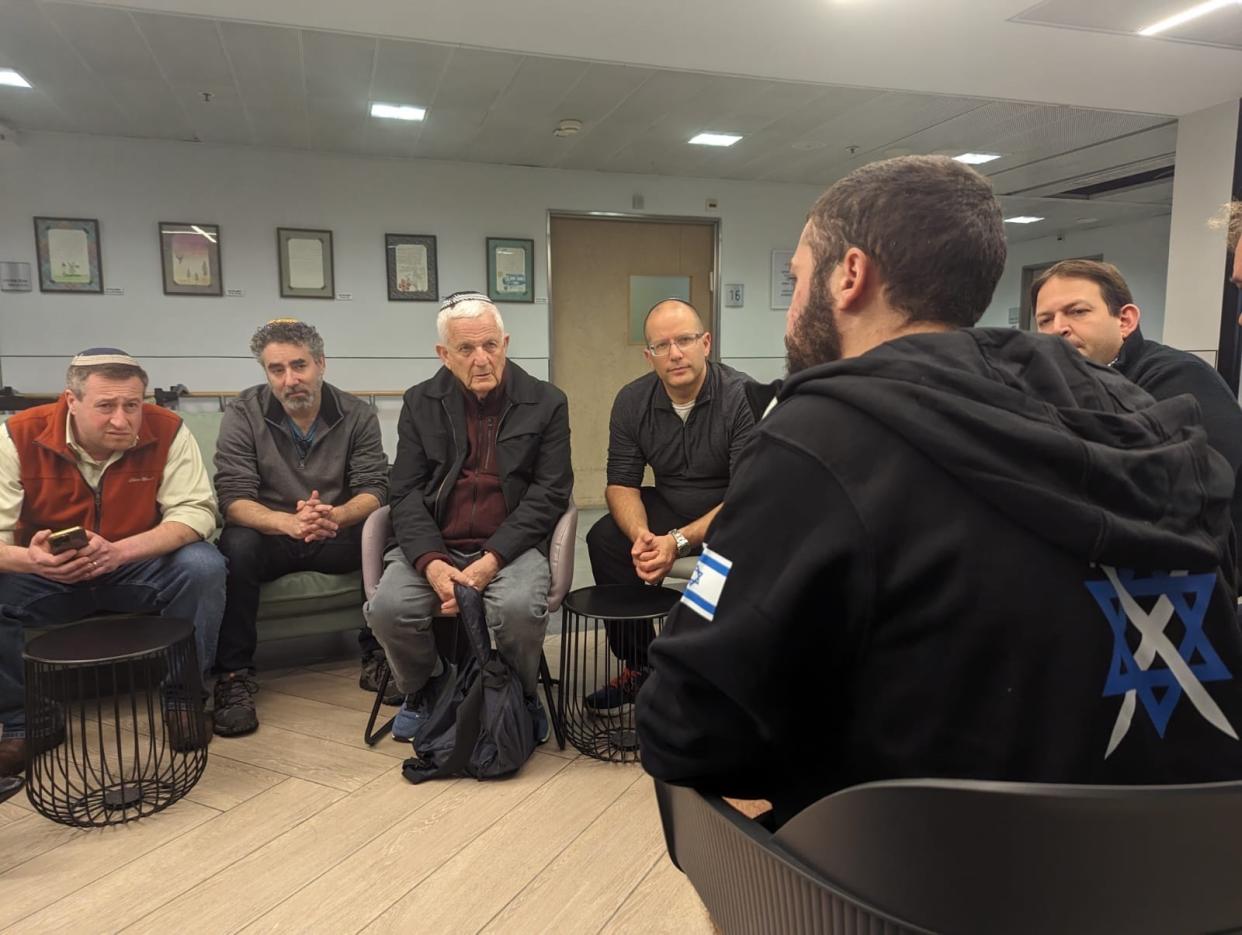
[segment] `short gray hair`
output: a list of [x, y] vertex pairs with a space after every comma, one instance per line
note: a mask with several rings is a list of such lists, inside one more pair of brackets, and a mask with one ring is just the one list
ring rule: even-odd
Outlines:
[[446, 298], [441, 305], [436, 324], [440, 342], [447, 347], [449, 325], [451, 321], [462, 319], [476, 319], [489, 312], [494, 316], [498, 327], [503, 334], [505, 330], [502, 317], [497, 307], [483, 294], [472, 291], [454, 293]]
[[66, 386], [78, 400], [83, 398], [87, 379], [93, 375], [99, 375], [107, 379], [118, 380], [127, 380], [136, 377], [142, 381], [144, 395], [149, 382], [148, 374], [142, 367], [128, 364], [119, 364], [112, 363], [92, 365], [69, 365], [66, 374]]
[[314, 359], [321, 362], [324, 358], [324, 341], [314, 326], [296, 319], [281, 318], [271, 320], [256, 330], [250, 342], [250, 349], [256, 360], [261, 360], [262, 354], [267, 345], [271, 343], [280, 343], [306, 346]]

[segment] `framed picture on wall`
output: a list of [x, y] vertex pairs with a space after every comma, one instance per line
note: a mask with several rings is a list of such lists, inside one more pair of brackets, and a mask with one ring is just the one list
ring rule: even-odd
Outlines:
[[392, 234], [385, 234], [388, 296], [390, 301], [438, 301], [438, 279], [436, 241], [435, 235]]
[[159, 226], [163, 287], [164, 295], [184, 295], [223, 296], [220, 254], [220, 230], [218, 225], [203, 223], [171, 222], [160, 221]]
[[486, 241], [487, 261], [487, 295], [492, 301], [507, 302], [534, 302], [534, 263], [533, 259], [534, 243], [532, 239], [520, 239], [488, 237]]
[[335, 298], [334, 283], [333, 237], [331, 230], [277, 228], [280, 287], [280, 297], [285, 298], [314, 298], [331, 299]]
[[35, 217], [34, 222], [40, 291], [46, 292], [103, 294], [103, 282], [100, 247], [99, 222], [94, 219]]

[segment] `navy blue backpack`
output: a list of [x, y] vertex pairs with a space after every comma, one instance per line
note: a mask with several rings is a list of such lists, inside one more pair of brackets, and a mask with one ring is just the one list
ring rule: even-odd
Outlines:
[[419, 755], [403, 762], [403, 775], [414, 784], [437, 778], [471, 776], [481, 780], [503, 777], [516, 772], [533, 753], [536, 743], [532, 714], [527, 705], [519, 676], [491, 645], [481, 592], [457, 583], [455, 590], [462, 625], [472, 648], [471, 657], [461, 666], [446, 660], [448, 678], [437, 679], [442, 687], [432, 702], [432, 711], [414, 742]]

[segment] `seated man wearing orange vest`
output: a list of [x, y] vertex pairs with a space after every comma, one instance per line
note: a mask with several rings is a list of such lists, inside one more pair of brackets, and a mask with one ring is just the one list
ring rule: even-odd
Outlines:
[[[56, 402], [28, 409], [10, 418], [0, 432], [0, 727], [0, 777], [21, 772], [26, 754], [22, 650], [23, 627], [67, 623], [103, 611], [162, 615], [194, 622], [199, 663], [205, 668], [213, 662], [224, 601], [225, 563], [219, 552], [204, 540], [216, 529], [216, 502], [196, 442], [175, 413], [143, 402], [149, 377], [135, 359], [115, 348], [92, 348], [75, 357], [68, 368], [65, 393]], [[86, 545], [53, 553], [49, 538], [53, 532], [77, 526], [85, 531]]]

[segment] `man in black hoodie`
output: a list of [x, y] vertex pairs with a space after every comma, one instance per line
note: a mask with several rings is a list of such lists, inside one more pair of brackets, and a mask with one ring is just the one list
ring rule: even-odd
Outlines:
[[652, 674], [637, 698], [642, 763], [655, 777], [730, 796], [769, 799], [780, 822], [835, 789], [875, 779], [928, 776], [1095, 783], [1167, 783], [1242, 777], [1242, 638], [1234, 624], [1232, 576], [1226, 575], [1232, 478], [1224, 460], [1209, 447], [1189, 397], [1156, 402], [1120, 375], [1086, 360], [1064, 341], [1015, 331], [971, 328], [987, 306], [1006, 259], [1001, 213], [985, 178], [944, 157], [908, 157], [865, 166], [829, 188], [811, 212], [792, 265], [797, 284], [786, 324], [791, 376], [742, 459], [693, 580], [651, 650]]

